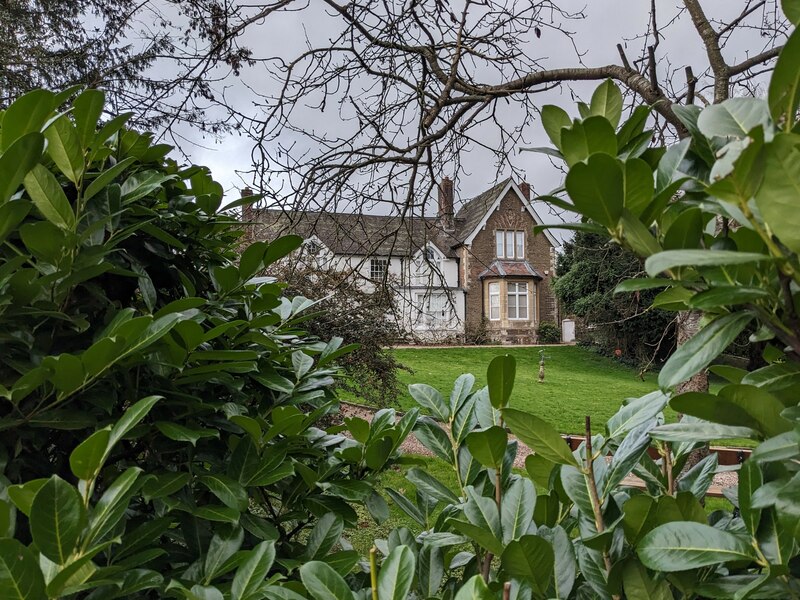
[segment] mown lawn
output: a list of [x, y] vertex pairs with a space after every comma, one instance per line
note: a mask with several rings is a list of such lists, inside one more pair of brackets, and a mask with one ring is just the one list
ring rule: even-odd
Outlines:
[[[472, 373], [476, 378], [476, 386], [485, 386], [487, 365], [496, 355], [507, 354], [514, 356], [517, 362], [516, 382], [511, 401], [512, 406], [526, 410], [547, 420], [561, 433], [583, 433], [585, 415], [590, 415], [599, 430], [617, 410], [625, 398], [636, 398], [657, 389], [657, 373], [647, 373], [643, 382], [635, 369], [577, 346], [544, 347], [546, 359], [544, 384], [538, 384], [539, 348], [510, 347], [433, 348], [396, 349], [395, 353], [401, 363], [410, 368], [411, 372], [401, 371], [399, 376], [404, 388], [410, 383], [428, 383], [447, 397], [454, 381], [461, 373]], [[416, 405], [407, 392], [400, 399], [401, 408], [407, 409]], [[667, 419], [674, 418], [674, 413], [668, 410]]]

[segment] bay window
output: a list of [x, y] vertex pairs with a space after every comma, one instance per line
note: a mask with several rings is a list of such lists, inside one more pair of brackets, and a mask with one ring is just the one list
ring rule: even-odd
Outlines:
[[511, 320], [528, 320], [528, 284], [524, 282], [507, 282], [507, 317]]
[[500, 291], [498, 282], [489, 283], [489, 320], [500, 320]]

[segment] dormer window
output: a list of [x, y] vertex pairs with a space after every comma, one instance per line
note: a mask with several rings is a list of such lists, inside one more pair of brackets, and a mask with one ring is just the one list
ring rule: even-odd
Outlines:
[[520, 260], [525, 258], [525, 236], [524, 231], [500, 230], [496, 230], [496, 250], [497, 258], [504, 259], [516, 259]]

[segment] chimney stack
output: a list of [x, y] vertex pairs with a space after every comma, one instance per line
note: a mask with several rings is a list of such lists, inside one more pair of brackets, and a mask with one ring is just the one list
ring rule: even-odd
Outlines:
[[520, 183], [519, 187], [524, 196], [527, 200], [530, 200], [530, 185], [528, 182], [524, 181]]
[[446, 231], [454, 231], [454, 204], [453, 181], [448, 177], [444, 177], [439, 187], [439, 208], [438, 217], [442, 228]]

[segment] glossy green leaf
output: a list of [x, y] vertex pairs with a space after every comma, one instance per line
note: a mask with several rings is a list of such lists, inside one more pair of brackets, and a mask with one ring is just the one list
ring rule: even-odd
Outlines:
[[40, 552], [49, 559], [59, 565], [64, 565], [73, 553], [85, 522], [86, 515], [77, 490], [55, 474], [37, 492], [32, 504], [30, 514], [30, 528], [33, 540]]
[[795, 363], [775, 363], [745, 374], [741, 379], [741, 384], [752, 385], [771, 391], [776, 391], [788, 388], [792, 386], [800, 384], [800, 368]]
[[68, 117], [64, 115], [55, 120], [44, 132], [48, 142], [47, 152], [53, 160], [60, 171], [73, 183], [77, 185], [82, 179], [85, 166], [83, 152], [76, 129]]
[[36, 600], [46, 597], [44, 579], [37, 560], [32, 551], [14, 539], [0, 538], [0, 597], [9, 600]]
[[795, 252], [800, 252], [800, 217], [796, 208], [796, 200], [800, 191], [800, 135], [780, 133], [765, 147], [766, 157], [764, 178], [754, 198], [762, 216], [774, 234], [790, 249]]
[[37, 89], [24, 94], [13, 101], [2, 116], [2, 128], [0, 132], [0, 150], [6, 151], [18, 140], [24, 136], [34, 133], [38, 134], [55, 107], [55, 99], [52, 91], [41, 89]]
[[30, 516], [32, 504], [35, 497], [39, 490], [47, 483], [48, 479], [42, 478], [27, 481], [25, 484], [12, 485], [7, 488], [7, 492], [10, 499], [18, 510], [27, 516]]
[[33, 203], [46, 219], [54, 225], [70, 231], [75, 230], [75, 215], [64, 191], [55, 176], [44, 165], [36, 165], [25, 177], [25, 187]]
[[0, 205], [4, 205], [18, 189], [26, 176], [39, 162], [44, 148], [44, 138], [39, 132], [33, 132], [25, 135], [16, 140], [9, 148], [0, 155]]
[[455, 596], [454, 600], [495, 600], [496, 596], [490, 591], [481, 575], [474, 575], [463, 584]]
[[663, 389], [671, 388], [694, 375], [706, 367], [729, 346], [753, 319], [753, 315], [748, 312], [742, 312], [722, 316], [715, 319], [704, 327], [696, 334], [674, 352], [660, 372], [658, 380], [659, 386]]
[[106, 534], [112, 530], [123, 517], [128, 507], [131, 498], [139, 489], [139, 477], [143, 470], [135, 466], [127, 469], [115, 479], [113, 483], [107, 488], [90, 513], [88, 525], [89, 532], [86, 537], [86, 543], [96, 542], [102, 539]]
[[450, 411], [440, 392], [431, 386], [424, 384], [410, 384], [408, 388], [409, 393], [416, 402], [421, 406], [429, 410], [435, 418], [443, 422], [449, 422]]
[[105, 100], [105, 96], [102, 91], [95, 89], [85, 89], [73, 102], [73, 116], [75, 120], [78, 139], [83, 148], [88, 148], [95, 135], [102, 112]]
[[553, 145], [560, 149], [561, 147], [561, 130], [565, 127], [570, 127], [572, 122], [568, 114], [560, 107], [553, 105], [544, 105], [541, 110], [541, 117], [542, 125]]
[[143, 496], [147, 502], [153, 499], [162, 498], [173, 494], [184, 488], [191, 478], [189, 473], [172, 472], [168, 473], [158, 474], [148, 477], [142, 489]]
[[210, 474], [198, 477], [198, 481], [211, 491], [221, 502], [232, 509], [242, 512], [246, 510], [248, 506], [248, 496], [246, 491], [242, 485], [232, 479], [219, 474]]
[[454, 462], [453, 451], [453, 445], [447, 433], [432, 419], [425, 417], [421, 417], [417, 422], [414, 429], [414, 434], [420, 442], [436, 456], [449, 463]]
[[650, 433], [651, 437], [665, 441], [678, 442], [707, 442], [719, 439], [751, 438], [755, 436], [755, 431], [747, 427], [732, 426], [703, 422], [693, 422], [691, 423], [672, 423], [655, 427]]
[[248, 557], [236, 571], [231, 588], [231, 600], [245, 600], [251, 597], [263, 584], [275, 559], [275, 551], [274, 542], [266, 541], [260, 543], [251, 550]]
[[652, 170], [646, 162], [637, 158], [633, 158], [625, 161], [623, 170], [624, 182], [624, 197], [623, 204], [632, 214], [639, 217], [652, 200], [654, 189], [654, 179]]
[[617, 139], [613, 127], [605, 117], [597, 116], [591, 116], [581, 121], [574, 121], [572, 126], [561, 130], [561, 150], [567, 163], [571, 167], [584, 160], [594, 153], [601, 153], [616, 157], [617, 151]]
[[304, 556], [307, 560], [321, 559], [326, 554], [339, 542], [344, 529], [344, 524], [341, 517], [333, 513], [328, 513], [319, 519], [311, 531], [307, 541]]
[[244, 532], [241, 527], [237, 527], [220, 528], [216, 531], [210, 542], [203, 564], [204, 580], [206, 584], [210, 583], [225, 564], [241, 547], [244, 537]]
[[609, 228], [615, 228], [622, 214], [625, 192], [623, 172], [617, 159], [607, 154], [597, 153], [588, 157], [586, 161], [575, 165], [570, 169], [566, 179], [566, 188], [572, 201], [580, 213]]
[[539, 456], [557, 464], [572, 465], [577, 466], [577, 462], [566, 443], [554, 428], [542, 419], [519, 410], [506, 408], [503, 412], [503, 416], [509, 429], [523, 442], [533, 449]]
[[305, 587], [315, 600], [354, 600], [353, 595], [344, 579], [332, 568], [324, 562], [316, 561], [311, 561], [301, 566], [299, 570], [301, 579]]
[[644, 537], [638, 547], [639, 558], [646, 567], [663, 572], [683, 571], [730, 561], [753, 561], [756, 557], [753, 548], [745, 539], [710, 526], [697, 523], [676, 522], [659, 526]]
[[650, 600], [673, 600], [673, 595], [668, 584], [665, 580], [656, 581], [641, 564], [635, 561], [630, 561], [625, 566], [622, 573], [623, 588], [627, 598], [640, 598]]
[[[682, 178], [681, 165], [685, 157], [692, 140], [687, 138], [674, 145], [669, 147], [664, 155], [660, 159], [656, 173], [656, 194], [660, 194], [665, 191]], [[668, 195], [672, 196], [674, 191]]]
[[219, 437], [219, 432], [215, 430], [203, 428], [190, 428], [176, 423], [160, 421], [155, 424], [159, 431], [164, 435], [170, 439], [181, 442], [188, 442], [195, 446], [200, 439], [207, 438], [214, 438]]
[[417, 487], [417, 489], [441, 501], [454, 504], [458, 502], [458, 499], [450, 489], [427, 472], [418, 468], [411, 468], [406, 475], [407, 479]]
[[285, 235], [273, 240], [268, 246], [264, 258], [264, 266], [266, 267], [283, 258], [301, 246], [303, 242], [303, 238], [297, 235]]
[[542, 595], [546, 593], [553, 575], [553, 570], [555, 559], [551, 545], [541, 537], [536, 535], [524, 535], [519, 540], [510, 542], [506, 547], [501, 556], [501, 565], [503, 570], [512, 576], [531, 583], [537, 593]]
[[[16, 231], [19, 225], [25, 218], [31, 210], [31, 203], [24, 201], [14, 201], [3, 204], [0, 197], [0, 244], [2, 244], [12, 232]], [[2, 157], [0, 157], [0, 162], [2, 161]], [[2, 166], [0, 163], [0, 170]]]
[[106, 456], [111, 428], [108, 427], [95, 432], [83, 442], [74, 449], [69, 458], [70, 466], [73, 474], [80, 479], [87, 480], [92, 480], [97, 476]]
[[[785, 130], [789, 131], [794, 123], [794, 117], [800, 104], [800, 68], [798, 58], [800, 54], [800, 34], [796, 28], [789, 37], [780, 54], [771, 77], [768, 93], [769, 110], [776, 123], [783, 121]], [[788, 16], [797, 18], [798, 10], [795, 6], [791, 11], [786, 11]], [[790, 0], [783, 0], [784, 7], [790, 4]]]
[[377, 586], [379, 598], [389, 600], [405, 600], [411, 588], [415, 574], [415, 556], [407, 546], [399, 546], [394, 548], [382, 563], [379, 570]]
[[644, 423], [626, 435], [614, 454], [606, 474], [601, 497], [608, 497], [620, 482], [629, 475], [642, 456], [648, 449], [650, 445], [650, 439], [649, 432], [656, 420], [652, 419], [649, 423]]
[[738, 483], [738, 494], [739, 510], [743, 521], [747, 529], [751, 535], [755, 536], [761, 519], [761, 510], [752, 507], [752, 494], [763, 485], [763, 475], [757, 461], [753, 460], [749, 460], [744, 463], [740, 469]]
[[501, 527], [503, 535], [503, 543], [507, 545], [510, 541], [518, 539], [527, 532], [532, 520], [536, 502], [536, 491], [531, 481], [525, 478], [518, 478], [511, 485], [507, 487], [502, 496], [500, 516], [501, 516]]
[[502, 465], [503, 459], [505, 455], [508, 439], [508, 435], [504, 428], [494, 426], [487, 429], [474, 431], [466, 437], [466, 443], [470, 452], [482, 465], [492, 468], [497, 468]]
[[615, 129], [618, 125], [621, 117], [623, 101], [621, 92], [611, 79], [607, 79], [597, 87], [592, 96], [590, 106], [592, 114], [602, 116], [606, 118]]
[[769, 108], [763, 100], [755, 98], [738, 97], [728, 99], [721, 103], [708, 106], [700, 114], [697, 122], [699, 130], [707, 137], [731, 137], [740, 138], [745, 136], [754, 128], [760, 125], [767, 127], [770, 121]]
[[92, 198], [103, 190], [111, 183], [131, 166], [137, 160], [132, 157], [128, 157], [108, 168], [102, 171], [86, 188], [83, 195], [84, 203]]
[[164, 397], [154, 395], [141, 399], [128, 408], [119, 420], [114, 425], [111, 430], [109, 438], [109, 450], [137, 425], [142, 421], [156, 403]]
[[647, 258], [645, 265], [648, 274], [654, 277], [666, 270], [682, 266], [728, 266], [749, 264], [772, 260], [768, 256], [758, 253], [717, 250], [669, 250]]
[[487, 380], [490, 402], [494, 408], [500, 409], [507, 405], [513, 390], [516, 368], [516, 360], [510, 355], [502, 355], [493, 358], [487, 370]]

